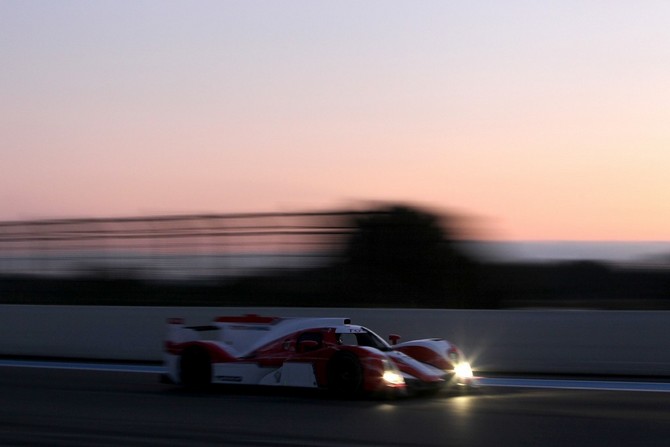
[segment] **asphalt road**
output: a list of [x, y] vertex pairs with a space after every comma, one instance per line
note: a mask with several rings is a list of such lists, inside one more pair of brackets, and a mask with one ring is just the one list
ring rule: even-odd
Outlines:
[[483, 389], [476, 395], [443, 395], [427, 398], [402, 399], [388, 402], [365, 400], [360, 401], [334, 400], [321, 395], [257, 390], [218, 390], [208, 393], [194, 393], [158, 383], [155, 375], [151, 374], [1, 367], [0, 372], [0, 446], [118, 446], [138, 445], [195, 446], [558, 446], [667, 446], [670, 442], [670, 395], [666, 393], [509, 388]]

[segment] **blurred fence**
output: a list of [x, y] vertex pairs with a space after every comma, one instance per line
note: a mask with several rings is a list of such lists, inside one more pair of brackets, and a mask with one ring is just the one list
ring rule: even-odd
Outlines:
[[344, 240], [352, 231], [353, 217], [362, 213], [349, 211], [332, 212], [198, 215], [125, 218], [52, 220], [0, 222], [0, 275], [31, 275], [65, 277], [100, 275], [158, 280], [174, 280], [236, 277], [271, 270], [283, 270], [318, 266], [330, 262], [343, 246]]

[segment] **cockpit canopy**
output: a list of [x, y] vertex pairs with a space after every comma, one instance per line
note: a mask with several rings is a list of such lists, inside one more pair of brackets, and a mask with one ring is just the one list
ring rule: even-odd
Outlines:
[[363, 346], [372, 347], [384, 351], [391, 349], [387, 342], [374, 332], [362, 326], [346, 325], [344, 326], [336, 327], [337, 342], [342, 345], [357, 346]]

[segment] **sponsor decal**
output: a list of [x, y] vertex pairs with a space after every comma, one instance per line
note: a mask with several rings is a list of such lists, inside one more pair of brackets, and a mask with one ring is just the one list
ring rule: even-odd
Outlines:
[[242, 377], [240, 376], [219, 375], [218, 375], [217, 374], [216, 379], [223, 382], [235, 382], [237, 383], [242, 382]]
[[367, 331], [365, 329], [361, 328], [347, 328], [341, 333], [350, 333], [354, 334], [361, 333], [366, 333]]

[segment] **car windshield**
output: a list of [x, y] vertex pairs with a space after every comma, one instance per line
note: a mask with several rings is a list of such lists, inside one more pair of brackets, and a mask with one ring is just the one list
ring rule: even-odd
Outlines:
[[340, 344], [354, 346], [366, 346], [375, 348], [380, 350], [385, 351], [390, 349], [389, 345], [379, 336], [373, 332], [365, 328], [361, 328], [353, 331], [338, 333], [338, 341]]

